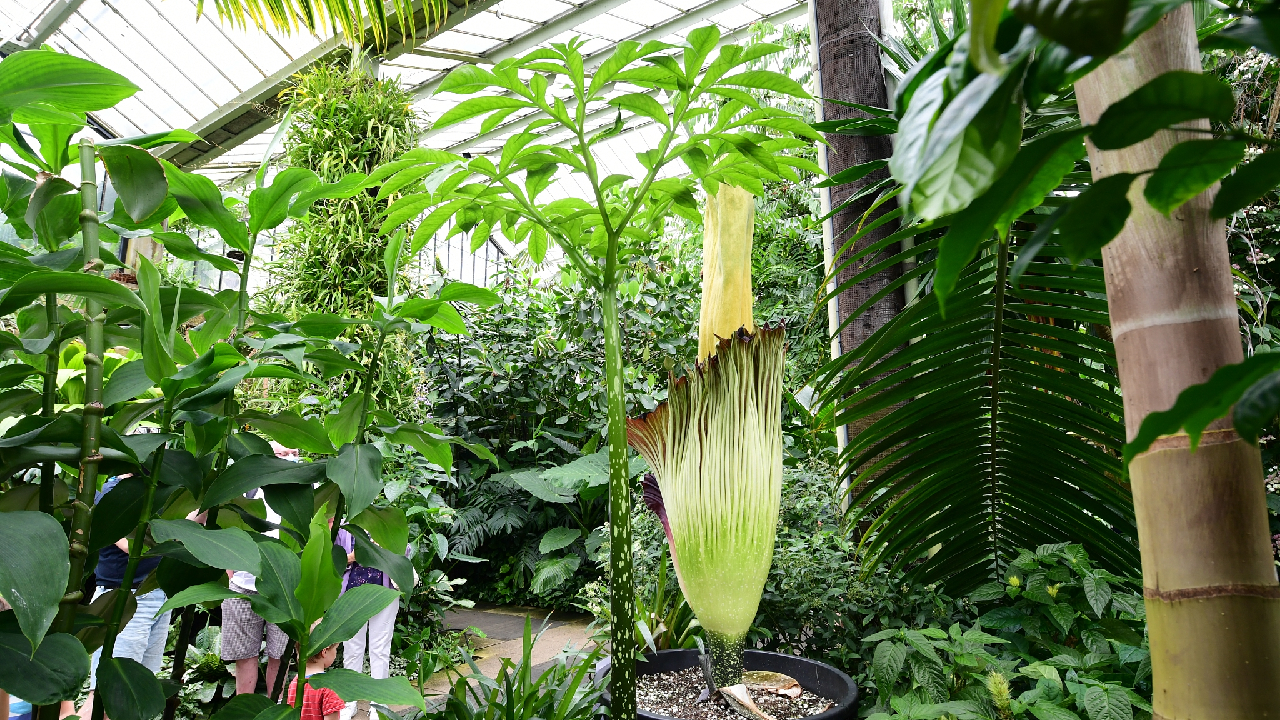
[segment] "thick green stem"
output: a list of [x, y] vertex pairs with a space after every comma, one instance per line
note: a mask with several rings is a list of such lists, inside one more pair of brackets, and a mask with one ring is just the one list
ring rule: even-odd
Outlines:
[[[45, 372], [43, 381], [41, 417], [53, 419], [57, 397], [57, 376], [59, 367], [60, 333], [60, 322], [56, 293], [46, 293], [44, 302], [46, 310], [47, 330], [54, 335], [53, 340], [45, 351]], [[56, 478], [56, 462], [47, 460], [41, 467], [39, 504], [41, 512], [52, 514], [54, 502], [54, 485]]]
[[611, 704], [610, 713], [613, 720], [632, 720], [636, 715], [636, 685], [634, 619], [636, 610], [633, 578], [631, 508], [620, 327], [617, 305], [617, 283], [615, 278], [608, 278], [602, 292], [606, 362], [606, 377], [610, 482], [610, 526], [611, 620], [610, 635], [612, 666], [610, 673]]
[[239, 273], [240, 282], [237, 306], [237, 323], [235, 336], [238, 342], [247, 324], [248, 306], [248, 284], [254, 250], [256, 246], [256, 236], [250, 244], [249, 251], [245, 253], [240, 274]]

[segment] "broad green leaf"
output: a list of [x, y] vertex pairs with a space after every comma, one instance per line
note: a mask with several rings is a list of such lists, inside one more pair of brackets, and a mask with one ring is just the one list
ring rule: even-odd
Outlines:
[[191, 261], [200, 261], [207, 262], [219, 271], [232, 272], [239, 272], [240, 267], [231, 259], [221, 255], [201, 251], [192, 239], [182, 232], [154, 232], [151, 237], [162, 244], [169, 253], [180, 259]]
[[206, 177], [183, 171], [161, 159], [169, 184], [170, 192], [189, 219], [196, 224], [214, 229], [228, 246], [248, 254], [251, 248], [245, 226], [223, 203], [222, 194], [214, 183]]
[[327, 339], [334, 339], [355, 327], [368, 324], [369, 321], [344, 318], [337, 315], [324, 313], [311, 313], [305, 315], [293, 324], [293, 330], [311, 337], [319, 337]]
[[1091, 139], [1095, 146], [1104, 150], [1119, 149], [1147, 139], [1160, 130], [1182, 122], [1203, 118], [1230, 124], [1235, 108], [1235, 99], [1230, 87], [1212, 75], [1179, 70], [1167, 72], [1155, 78], [1106, 109], [1092, 130]]
[[886, 640], [881, 642], [876, 646], [873, 657], [871, 671], [877, 686], [883, 692], [890, 694], [905, 663], [907, 651], [906, 647], [898, 643]]
[[646, 93], [631, 93], [615, 97], [608, 100], [608, 104], [627, 110], [635, 114], [649, 117], [663, 127], [669, 127], [671, 120], [669, 111], [665, 108], [653, 97]]
[[[92, 553], [134, 532], [139, 522], [146, 499], [147, 481], [138, 475], [120, 480], [112, 490], [104, 495], [95, 507], [95, 520], [90, 531], [90, 537], [87, 547]], [[153, 509], [161, 508], [173, 491], [172, 486], [157, 487]]]
[[190, 520], [167, 520], [157, 519], [150, 522], [150, 530], [157, 543], [173, 540], [180, 543], [198, 560], [209, 566], [258, 574], [260, 558], [257, 546], [246, 532], [237, 528], [210, 530]]
[[251, 490], [273, 484], [315, 483], [325, 476], [325, 463], [294, 462], [264, 454], [253, 454], [237, 461], [211, 482], [201, 505], [201, 509], [207, 509], [243, 495]]
[[412, 687], [407, 678], [400, 676], [384, 679], [374, 679], [361, 673], [343, 668], [332, 668], [321, 674], [311, 676], [307, 681], [311, 687], [332, 689], [344, 701], [351, 702], [365, 700], [386, 705], [409, 705], [425, 711], [423, 695]]
[[1029, 707], [1029, 712], [1038, 720], [1080, 720], [1079, 716], [1072, 711], [1046, 701], [1039, 701]]
[[[36, 227], [38, 219], [44, 211], [56, 198], [73, 193], [75, 187], [65, 179], [58, 177], [47, 177], [45, 181], [38, 184], [29, 198], [24, 218], [27, 225], [31, 227]], [[78, 198], [73, 198], [73, 202], [78, 203]]]
[[[308, 628], [329, 610], [342, 593], [342, 578], [334, 566], [333, 553], [334, 545], [330, 537], [325, 508], [321, 508], [311, 519], [309, 537], [301, 557], [300, 579], [293, 591], [298, 601], [304, 628]], [[306, 652], [303, 656], [309, 656], [314, 653]], [[340, 639], [350, 639], [351, 635]], [[368, 621], [368, 616], [361, 623]]]
[[21, 630], [32, 648], [39, 646], [58, 611], [59, 603], [66, 588], [70, 565], [68, 556], [69, 544], [61, 526], [52, 516], [39, 512], [21, 511], [0, 513], [0, 547], [6, 548], [6, 561], [0, 564], [0, 594], [12, 605]]
[[315, 202], [328, 199], [344, 199], [352, 197], [369, 185], [368, 177], [361, 173], [349, 173], [336, 182], [332, 183], [320, 182], [301, 192], [297, 195], [289, 209], [289, 217], [300, 218], [307, 214]]
[[1128, 0], [1013, 0], [1008, 7], [1019, 20], [1035, 27], [1041, 35], [1066, 47], [1079, 55], [1104, 58], [1112, 54], [1120, 44], [1129, 7]]
[[488, 308], [501, 303], [501, 300], [497, 294], [490, 290], [462, 282], [451, 282], [442, 288], [438, 296], [439, 300], [451, 302], [465, 302], [475, 304], [482, 308]]
[[542, 537], [538, 545], [539, 552], [546, 554], [566, 547], [574, 542], [582, 535], [580, 529], [565, 527], [556, 527], [546, 532]]
[[386, 573], [400, 590], [411, 595], [414, 579], [413, 565], [403, 552], [397, 553], [376, 544], [370, 540], [362, 528], [348, 525], [347, 529], [354, 540], [354, 552], [358, 563], [364, 566], [377, 568]]
[[299, 449], [310, 453], [323, 454], [333, 454], [336, 450], [330, 441], [320, 420], [303, 418], [295, 412], [285, 411], [270, 415], [256, 411], [246, 411], [241, 414], [241, 420], [256, 428], [268, 437], [286, 447]]
[[127, 214], [136, 222], [148, 217], [163, 204], [169, 193], [165, 171], [155, 157], [145, 150], [126, 145], [98, 147], [98, 153]]
[[1048, 157], [1018, 193], [1013, 203], [1006, 207], [996, 222], [996, 227], [1002, 236], [1006, 235], [1011, 224], [1025, 213], [1042, 204], [1046, 196], [1060, 184], [1065, 176], [1073, 170], [1077, 161], [1085, 158], [1085, 147], [1081, 136], [1076, 134], [1061, 145]]
[[311, 484], [274, 484], [263, 488], [265, 502], [306, 539], [309, 534], [309, 519], [315, 510], [315, 492]]
[[1131, 210], [1126, 194], [1136, 175], [1120, 173], [1097, 180], [1086, 190], [1074, 198], [1055, 228], [1056, 238], [1074, 264], [1094, 256], [1122, 230]]
[[1157, 169], [1147, 180], [1144, 190], [1144, 195], [1153, 208], [1167, 215], [1173, 210], [1205, 190], [1228, 174], [1243, 159], [1247, 145], [1244, 141], [1208, 139], [1187, 141], [1174, 146], [1161, 160]]
[[1264, 429], [1280, 412], [1280, 373], [1271, 373], [1249, 386], [1236, 402], [1232, 411], [1233, 424], [1238, 434], [1249, 443], [1255, 444]]
[[140, 663], [128, 657], [104, 657], [99, 660], [97, 671], [98, 686], [95, 695], [103, 703], [108, 717], [114, 720], [152, 720], [164, 711], [165, 705], [165, 695], [156, 675]]
[[478, 66], [470, 64], [462, 64], [447, 75], [442, 81], [435, 94], [446, 93], [471, 94], [492, 86], [499, 85], [497, 78], [490, 72]]
[[210, 720], [254, 720], [262, 712], [278, 706], [265, 695], [246, 693], [235, 696], [217, 712], [213, 714]]
[[423, 320], [424, 324], [433, 326], [446, 333], [464, 335], [469, 334], [464, 321], [456, 309], [449, 304], [441, 304], [430, 317]]
[[276, 174], [270, 186], [255, 189], [249, 196], [249, 235], [255, 236], [262, 231], [275, 228], [288, 218], [289, 210], [295, 196], [311, 188], [320, 182], [314, 171], [299, 167], [289, 167]]
[[811, 97], [798, 82], [780, 73], [764, 70], [751, 70], [720, 79], [716, 85], [743, 87], [770, 91], [803, 99], [807, 99]]
[[1082, 584], [1087, 600], [1097, 616], [1101, 618], [1111, 598], [1112, 590], [1108, 582], [1097, 573], [1089, 573], [1082, 579]]
[[1212, 208], [1212, 215], [1217, 218], [1227, 217], [1257, 201], [1280, 184], [1280, 151], [1273, 151], [1264, 153], [1236, 169], [1234, 173], [1224, 179], [1214, 201]]
[[80, 641], [73, 635], [58, 633], [45, 636], [33, 656], [32, 647], [22, 635], [0, 632], [0, 688], [35, 705], [53, 705], [65, 700], [75, 700], [90, 671], [90, 658]]
[[576, 497], [576, 492], [559, 486], [542, 479], [539, 472], [527, 470], [517, 472], [511, 475], [511, 480], [535, 497], [545, 502], [561, 504], [570, 502]]
[[404, 511], [395, 507], [382, 507], [370, 506], [351, 518], [350, 522], [368, 531], [373, 541], [391, 552], [402, 555], [405, 551], [408, 543], [408, 530], [407, 521]]
[[336, 414], [325, 415], [324, 424], [329, 437], [335, 447], [340, 447], [354, 441], [362, 429], [359, 425], [365, 402], [365, 393], [351, 393], [344, 401]]
[[223, 583], [215, 581], [190, 587], [169, 598], [160, 610], [161, 613], [170, 610], [195, 604], [218, 602], [226, 599], [246, 597], [240, 593], [231, 590]]
[[122, 76], [97, 64], [71, 55], [43, 50], [29, 50], [13, 53], [0, 62], [0, 125], [7, 125], [13, 111], [33, 102], [42, 102], [61, 110], [75, 112], [93, 111], [108, 108], [138, 91], [138, 87]]
[[950, 227], [940, 246], [934, 282], [934, 289], [943, 308], [961, 273], [983, 244], [992, 240], [996, 223], [1018, 203], [1025, 203], [1027, 197], [1035, 192], [1032, 187], [1040, 183], [1042, 170], [1064, 149], [1077, 147], [1085, 131], [1078, 130], [1047, 134], [1023, 147], [1005, 172], [988, 191], [951, 219]]
[[339, 485], [347, 502], [346, 511], [349, 516], [359, 515], [378, 495], [382, 488], [381, 472], [383, 457], [374, 444], [344, 444], [338, 456], [328, 462], [327, 477]]
[[492, 111], [510, 108], [524, 108], [531, 107], [530, 103], [512, 97], [496, 96], [485, 96], [466, 100], [454, 106], [439, 117], [433, 125], [433, 130], [449, 126]]
[[106, 407], [125, 401], [134, 399], [154, 386], [146, 374], [143, 360], [134, 360], [117, 367], [111, 374], [103, 391], [102, 404]]
[[1094, 685], [1085, 690], [1082, 703], [1091, 720], [1132, 720], [1133, 716], [1131, 703], [1123, 688], [1112, 686], [1101, 687]]
[[911, 98], [911, 102], [900, 122], [900, 131], [896, 139], [893, 154], [889, 161], [889, 168], [894, 178], [904, 186], [911, 187], [917, 181], [922, 170], [921, 162], [929, 137], [929, 130], [942, 107], [945, 99], [944, 86], [948, 72], [944, 70], [936, 72], [922, 82]]
[[[298, 556], [281, 543], [270, 539], [264, 539], [257, 544], [261, 555], [260, 571], [257, 575], [256, 591], [271, 604], [274, 614], [262, 616], [269, 622], [283, 624], [291, 620], [304, 620], [305, 611], [295, 591], [301, 587], [302, 577], [302, 566]], [[332, 561], [326, 557], [329, 567], [332, 572]], [[327, 534], [322, 531], [323, 540], [328, 541]], [[309, 539], [307, 547], [313, 543]]]
[[172, 557], [163, 557], [154, 572], [160, 587], [167, 596], [171, 598], [190, 588], [207, 583], [214, 583], [226, 578], [225, 569], [209, 567], [198, 567]]

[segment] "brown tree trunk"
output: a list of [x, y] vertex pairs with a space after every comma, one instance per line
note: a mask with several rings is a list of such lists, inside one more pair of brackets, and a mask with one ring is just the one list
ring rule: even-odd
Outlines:
[[[1226, 418], [1211, 425], [1194, 453], [1185, 434], [1166, 435], [1131, 463], [1130, 470], [1142, 560], [1154, 687], [1154, 719], [1237, 720], [1280, 716], [1280, 591], [1271, 552], [1259, 450], [1239, 439]], [[1121, 234], [1102, 253], [1124, 404], [1127, 435], [1131, 440], [1148, 413], [1168, 409], [1186, 386], [1205, 382], [1219, 366], [1242, 361], [1242, 353], [1224, 223], [1209, 216], [1212, 188], [1166, 218], [1144, 202], [1141, 179], [1129, 191], [1134, 210]], [[1172, 70], [1202, 70], [1191, 8], [1184, 4], [1129, 47], [1075, 85], [1083, 123], [1095, 123], [1106, 107], [1160, 74]], [[1165, 131], [1147, 141], [1119, 151], [1100, 152], [1090, 146], [1093, 176], [1151, 170], [1174, 143], [1203, 135]]]
[[[815, 17], [820, 92], [823, 97], [883, 108], [888, 107], [889, 101], [877, 38], [881, 32], [879, 0], [811, 0]], [[852, 166], [891, 157], [892, 145], [888, 136], [858, 137], [831, 134], [826, 136], [830, 145], [825, 151], [828, 172], [833, 175]], [[904, 305], [904, 294], [898, 290], [881, 299], [840, 332], [840, 350], [847, 351], [857, 346], [896, 315]], [[900, 276], [902, 267], [896, 266], [841, 293], [838, 299], [838, 318], [841, 323], [868, 299]], [[837, 253], [853, 233], [874, 198], [867, 198], [846, 208], [833, 218], [832, 253]], [[888, 169], [879, 171], [860, 181], [830, 189], [830, 207], [835, 207], [868, 185], [888, 177]], [[829, 120], [865, 117], [860, 111], [830, 102], [822, 102], [822, 119]], [[896, 247], [875, 256], [865, 258], [840, 274], [836, 281], [841, 283], [858, 273], [861, 268], [877, 263], [897, 252]], [[868, 234], [858, 242], [857, 250], [878, 241], [897, 229], [890, 223]], [[876, 213], [891, 211], [895, 205], [885, 204]]]

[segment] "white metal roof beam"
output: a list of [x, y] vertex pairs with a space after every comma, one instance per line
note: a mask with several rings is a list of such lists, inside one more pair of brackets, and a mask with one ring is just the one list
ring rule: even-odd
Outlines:
[[38, 48], [62, 26], [79, 8], [85, 0], [55, 0], [41, 16], [0, 45], [0, 55], [5, 55], [24, 50]]

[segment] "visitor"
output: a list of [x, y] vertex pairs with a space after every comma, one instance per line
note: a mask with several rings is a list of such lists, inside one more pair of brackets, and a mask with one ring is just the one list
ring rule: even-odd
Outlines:
[[[159, 672], [167, 642], [171, 615], [171, 611], [158, 612], [168, 599], [163, 590], [157, 588], [147, 593], [136, 596], [136, 609], [132, 617], [118, 632], [112, 655], [117, 658], [128, 658], [140, 663], [153, 673]], [[95, 572], [97, 586], [91, 600], [96, 600], [108, 592], [121, 588], [129, 559], [129, 538], [125, 537], [101, 549]], [[96, 674], [102, 652], [100, 648], [92, 654], [88, 695], [77, 714], [82, 718], [89, 718], [92, 712], [96, 685]], [[139, 560], [134, 573], [131, 587], [136, 590], [159, 565], [161, 557], [145, 558]], [[134, 476], [129, 473], [109, 478], [95, 496], [95, 505], [124, 480]], [[200, 522], [204, 516], [192, 512], [186, 518]]]
[[[267, 695], [273, 692], [288, 638], [284, 631], [255, 613], [249, 601], [243, 598], [229, 598], [222, 602], [221, 660], [235, 663], [236, 695], [256, 693], [260, 659], [265, 632], [267, 663], [266, 673]], [[230, 590], [247, 595], [256, 594], [256, 576], [246, 571], [227, 571]], [[298, 451], [271, 443], [276, 457], [298, 461]], [[266, 521], [279, 525], [281, 517], [266, 505]], [[257, 497], [262, 491], [255, 489], [244, 496], [250, 499]], [[278, 538], [279, 530], [270, 530], [267, 535]]]
[[[305, 679], [319, 673], [323, 673], [336, 660], [337, 642], [308, 658], [301, 674], [304, 684], [301, 712], [301, 720], [338, 720], [340, 714], [345, 705], [344, 701], [330, 688], [314, 688], [305, 684]], [[288, 689], [287, 700], [288, 704], [296, 707], [295, 702], [299, 677], [295, 676]], [[312, 631], [321, 622], [317, 621], [312, 627]]]
[[[362, 626], [351, 639], [343, 643], [343, 666], [347, 669], [363, 673], [366, 651], [369, 659], [369, 675], [375, 679], [388, 679], [392, 637], [399, 606], [399, 599], [391, 603]], [[389, 577], [380, 570], [361, 565], [355, 560], [354, 539], [348, 531], [344, 529], [337, 534], [337, 545], [346, 551], [348, 563], [343, 579], [342, 593], [364, 584], [379, 584], [389, 588], [394, 586]], [[406, 557], [410, 553], [406, 547]]]

